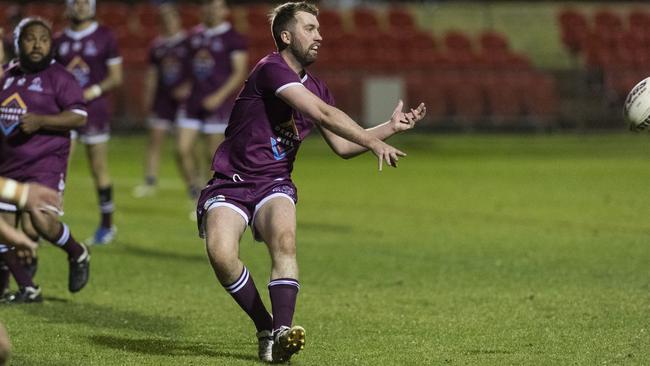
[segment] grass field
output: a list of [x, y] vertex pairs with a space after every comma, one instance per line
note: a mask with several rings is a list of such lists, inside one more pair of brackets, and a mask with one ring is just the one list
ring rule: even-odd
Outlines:
[[[318, 138], [306, 141], [293, 178], [299, 187], [298, 240], [302, 284], [295, 321], [307, 328], [307, 347], [291, 364], [301, 365], [650, 365], [650, 193], [650, 141], [646, 135], [456, 136], [411, 135], [393, 141], [410, 154], [397, 169], [378, 173], [371, 155], [348, 161], [337, 159]], [[188, 206], [169, 151], [158, 197], [132, 200], [129, 192], [140, 180], [144, 138], [124, 137], [114, 139], [111, 154], [116, 190], [118, 237], [116, 243], [93, 250], [91, 283], [77, 295], [67, 294], [67, 267], [63, 253], [48, 245], [42, 249], [38, 280], [47, 298], [43, 304], [0, 308], [0, 320], [6, 324], [14, 345], [14, 365], [257, 365], [253, 326], [214, 279], [193, 223], [187, 219]], [[97, 222], [96, 202], [81, 150], [76, 152], [69, 175], [65, 217], [78, 239], [90, 236]], [[254, 243], [247, 231], [240, 250], [267, 302], [268, 257], [264, 246]]]

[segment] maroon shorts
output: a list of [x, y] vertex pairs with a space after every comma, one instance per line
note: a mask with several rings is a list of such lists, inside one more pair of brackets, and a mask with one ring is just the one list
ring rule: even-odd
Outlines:
[[215, 174], [199, 197], [197, 208], [197, 221], [200, 237], [205, 238], [207, 213], [212, 209], [218, 207], [227, 207], [241, 215], [246, 224], [250, 225], [256, 240], [260, 240], [254, 229], [255, 215], [263, 205], [273, 198], [278, 197], [285, 197], [295, 204], [297, 203], [297, 190], [291, 179], [262, 180], [258, 178], [252, 178], [236, 176], [230, 177]]

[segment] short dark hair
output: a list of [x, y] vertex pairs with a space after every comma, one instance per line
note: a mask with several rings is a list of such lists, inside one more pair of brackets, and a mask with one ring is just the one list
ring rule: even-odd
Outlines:
[[288, 46], [281, 40], [281, 33], [285, 30], [296, 22], [295, 16], [297, 12], [301, 11], [309, 13], [315, 16], [318, 16], [318, 8], [313, 4], [302, 1], [300, 2], [288, 2], [276, 7], [269, 15], [269, 17], [271, 24], [273, 38], [279, 51], [281, 51]]

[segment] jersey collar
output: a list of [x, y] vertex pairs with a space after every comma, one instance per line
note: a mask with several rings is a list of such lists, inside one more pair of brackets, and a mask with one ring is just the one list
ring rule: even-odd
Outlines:
[[75, 31], [70, 28], [66, 28], [64, 31], [67, 36], [75, 40], [79, 40], [93, 33], [97, 30], [98, 26], [98, 22], [93, 22], [89, 27], [83, 30], [79, 31]]

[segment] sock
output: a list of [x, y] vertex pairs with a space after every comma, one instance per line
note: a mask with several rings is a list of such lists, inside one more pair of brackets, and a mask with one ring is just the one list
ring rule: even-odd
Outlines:
[[151, 175], [147, 175], [145, 178], [145, 184], [148, 186], [156, 186], [157, 182], [157, 178], [156, 177]]
[[268, 285], [272, 305], [273, 319], [273, 329], [274, 333], [283, 327], [291, 327], [298, 292], [300, 287], [299, 283], [296, 279], [286, 278], [280, 278], [271, 281]]
[[111, 228], [112, 224], [112, 214], [114, 210], [114, 204], [112, 198], [112, 186], [108, 186], [103, 188], [98, 188], [97, 191], [99, 199], [100, 208], [101, 216], [101, 221], [100, 226], [106, 228]]
[[53, 243], [54, 244], [62, 249], [67, 253], [69, 258], [76, 260], [80, 258], [84, 254], [85, 250], [73, 237], [67, 225], [61, 222], [61, 227], [60, 232], [57, 236]]
[[0, 296], [2, 296], [7, 289], [8, 289], [10, 277], [10, 273], [9, 268], [3, 263], [5, 262], [0, 261]]
[[242, 273], [234, 283], [224, 286], [225, 290], [232, 296], [239, 305], [248, 315], [254, 323], [258, 332], [262, 330], [271, 330], [272, 326], [272, 318], [264, 305], [259, 294], [252, 277], [246, 267], [244, 266]]
[[20, 263], [15, 251], [3, 245], [0, 245], [0, 258], [5, 264], [21, 289], [27, 287], [36, 287], [30, 275]]
[[197, 201], [200, 195], [201, 191], [202, 190], [198, 187], [194, 185], [192, 185], [188, 190], [188, 194], [191, 200], [193, 201]]

